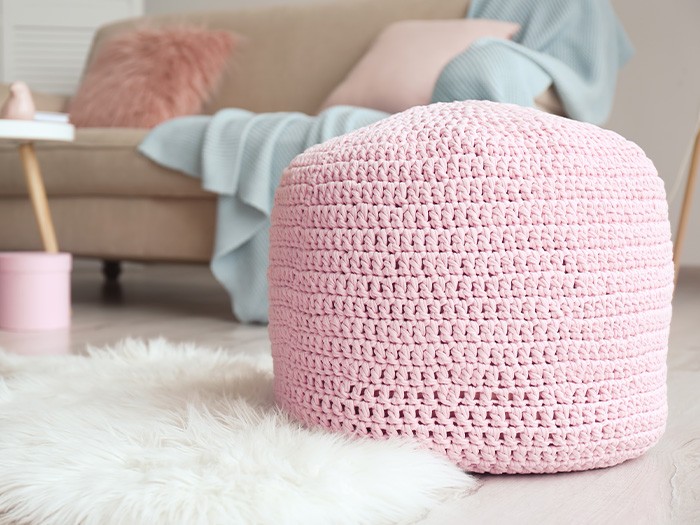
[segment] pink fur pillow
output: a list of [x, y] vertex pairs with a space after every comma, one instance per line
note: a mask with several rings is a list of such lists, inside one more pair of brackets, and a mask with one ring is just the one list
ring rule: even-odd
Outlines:
[[443, 68], [456, 56], [470, 47], [473, 42], [484, 37], [510, 39], [520, 27], [515, 23], [483, 19], [457, 19], [453, 20], [408, 20], [391, 24], [378, 37], [370, 49], [342, 82], [328, 97], [321, 109], [337, 105], [347, 105], [365, 107], [396, 114], [411, 107], [429, 104], [435, 84]]
[[226, 68], [229, 59], [238, 41], [232, 32], [191, 27], [177, 26], [164, 28], [145, 27], [114, 37], [98, 49], [69, 108], [71, 121], [78, 127], [119, 127], [150, 128], [172, 117], [198, 113], [208, 97], [212, 95]]

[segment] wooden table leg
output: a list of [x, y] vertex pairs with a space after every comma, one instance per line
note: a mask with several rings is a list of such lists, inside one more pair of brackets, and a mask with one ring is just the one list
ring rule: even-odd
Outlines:
[[698, 130], [695, 141], [684, 197], [681, 209], [681, 213], [674, 246], [674, 252], [673, 256], [675, 268], [674, 283], [677, 281], [680, 265], [682, 249], [690, 213], [691, 207], [698, 171], [700, 167], [700, 130]]
[[24, 143], [19, 146], [19, 151], [23, 166], [29, 194], [31, 199], [45, 251], [51, 253], [58, 253], [58, 246], [54, 226], [51, 217], [44, 185], [39, 166], [32, 143]]

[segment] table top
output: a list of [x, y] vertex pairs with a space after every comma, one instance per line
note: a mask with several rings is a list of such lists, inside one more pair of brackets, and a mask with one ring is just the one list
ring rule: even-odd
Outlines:
[[68, 123], [45, 122], [41, 121], [23, 120], [0, 119], [0, 139], [23, 141], [57, 141], [70, 142], [74, 140], [75, 134], [75, 129], [73, 125]]

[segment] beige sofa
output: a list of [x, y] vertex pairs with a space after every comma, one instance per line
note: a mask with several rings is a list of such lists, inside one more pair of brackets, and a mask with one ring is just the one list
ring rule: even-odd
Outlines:
[[[113, 260], [209, 262], [214, 234], [216, 197], [200, 189], [197, 181], [179, 173], [162, 168], [139, 155], [134, 149], [148, 131], [135, 129], [79, 129], [74, 143], [37, 144], [37, 154], [43, 171], [60, 248], [78, 255]], [[237, 51], [232, 71], [205, 110], [208, 114], [225, 107], [238, 107], [258, 112], [275, 111], [299, 111], [314, 114], [326, 97], [366, 51], [377, 34], [389, 23], [402, 19], [433, 19], [465, 17], [469, 0], [337, 0], [333, 3], [280, 6], [146, 18], [150, 24], [192, 23], [231, 30], [245, 36], [245, 44]], [[0, 142], [0, 250], [28, 250], [42, 247], [26, 193], [19, 159], [14, 146]], [[91, 53], [110, 37], [142, 23], [143, 18], [105, 26], [96, 35]], [[37, 107], [46, 110], [65, 110], [67, 97], [36, 94]], [[550, 111], [559, 112], [558, 101], [550, 90], [538, 99], [538, 105]]]

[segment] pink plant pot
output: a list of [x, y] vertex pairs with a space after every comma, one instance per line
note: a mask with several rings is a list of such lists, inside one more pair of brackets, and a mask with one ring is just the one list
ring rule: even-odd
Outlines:
[[70, 275], [72, 264], [72, 257], [68, 253], [18, 252], [0, 252], [0, 329], [11, 331], [37, 331], [61, 329], [70, 326], [71, 299], [70, 290]]

